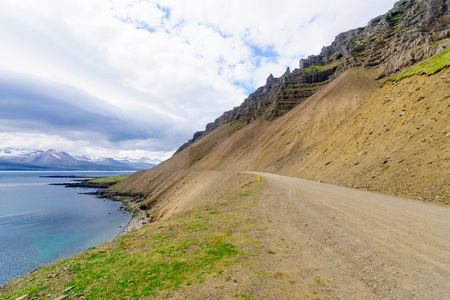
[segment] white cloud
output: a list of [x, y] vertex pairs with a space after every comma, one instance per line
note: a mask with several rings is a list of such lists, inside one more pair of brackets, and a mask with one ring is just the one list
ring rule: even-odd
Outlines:
[[[107, 112], [114, 111], [114, 118], [130, 128], [135, 136], [143, 135], [143, 139], [116, 139], [99, 130], [95, 140], [89, 137], [94, 133], [76, 125], [70, 131], [72, 136], [75, 131], [78, 137], [69, 139], [57, 126], [43, 126], [31, 129], [10, 127], [1, 134], [28, 135], [27, 146], [59, 144], [68, 152], [81, 150], [94, 154], [110, 153], [108, 149], [149, 153], [160, 151], [162, 156], [167, 155], [167, 149], [175, 149], [188, 139], [194, 131], [203, 129], [205, 124], [215, 119], [224, 111], [240, 104], [248, 92], [263, 84], [270, 73], [280, 77], [287, 67], [296, 68], [300, 58], [320, 51], [321, 47], [329, 44], [337, 33], [365, 24], [372, 18], [387, 11], [395, 0], [362, 1], [352, 0], [321, 0], [315, 1], [283, 0], [278, 1], [258, 0], [163, 0], [146, 1], [130, 0], [87, 0], [69, 1], [3, 0], [0, 15], [0, 69], [59, 86], [67, 86], [89, 95], [88, 99], [98, 99], [95, 110]], [[19, 140], [10, 137], [0, 140], [0, 147], [11, 146]], [[148, 132], [158, 133], [156, 137], [148, 138]], [[71, 100], [83, 104], [87, 99]], [[92, 112], [93, 107], [83, 109]]]

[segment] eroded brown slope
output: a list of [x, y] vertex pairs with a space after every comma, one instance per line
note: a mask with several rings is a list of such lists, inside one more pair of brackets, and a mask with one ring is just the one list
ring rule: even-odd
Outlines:
[[[216, 147], [210, 154], [198, 163], [198, 167], [209, 169], [246, 170], [257, 170], [277, 173], [286, 165], [292, 164], [295, 159], [303, 155], [337, 129], [347, 120], [351, 118], [357, 108], [377, 87], [377, 83], [369, 78], [366, 73], [353, 69], [346, 72], [327, 86], [284, 116], [272, 121], [253, 122]], [[195, 143], [191, 149], [195, 149]]]
[[188, 207], [205, 196], [214, 194], [227, 179], [225, 173], [207, 172], [203, 171], [265, 171], [364, 189], [378, 191], [382, 193], [449, 204], [449, 158], [450, 126], [449, 117], [450, 95], [450, 68], [431, 76], [413, 76], [398, 82], [387, 82], [380, 87], [368, 72], [355, 69], [349, 70], [306, 101], [285, 115], [273, 121], [255, 121], [239, 130], [239, 124], [221, 126], [203, 138], [153, 169], [139, 172], [115, 187], [116, 191], [140, 193], [145, 195], [137, 205], [145, 209], [155, 208], [151, 211], [159, 218]]
[[428, 201], [449, 203], [449, 133], [450, 75], [448, 69], [432, 76], [423, 75], [407, 78], [397, 83], [389, 81], [379, 88], [375, 88], [372, 82], [360, 71], [352, 70], [344, 74], [321, 91], [280, 119], [260, 124], [256, 122], [234, 135], [230, 139], [219, 146], [199, 164], [205, 168], [261, 170], [359, 188]]
[[450, 204], [450, 170], [449, 166], [450, 152], [450, 68], [432, 76], [413, 76], [396, 83], [388, 81], [382, 88], [378, 89], [354, 112], [354, 116], [305, 155], [296, 160], [292, 166], [284, 165], [280, 172], [314, 180], [321, 180], [331, 183], [369, 190], [421, 200]]

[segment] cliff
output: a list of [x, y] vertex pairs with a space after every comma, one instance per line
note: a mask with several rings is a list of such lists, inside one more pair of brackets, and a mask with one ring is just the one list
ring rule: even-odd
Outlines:
[[312, 55], [305, 59], [300, 59], [299, 68], [291, 72], [289, 68], [279, 79], [270, 74], [265, 85], [259, 88], [253, 93], [239, 106], [225, 113], [213, 122], [206, 125], [206, 130], [194, 133], [193, 138], [179, 148], [176, 154], [210, 132], [224, 124], [238, 123], [244, 126], [259, 118], [271, 120], [283, 115], [308, 98], [324, 86], [348, 69], [356, 67], [377, 70], [376, 78], [381, 79], [400, 71], [441, 51], [450, 45], [450, 15], [448, 10], [450, 1], [446, 0], [410, 0], [397, 2], [389, 12], [370, 21], [367, 26], [339, 34], [331, 45], [324, 47], [319, 55]]

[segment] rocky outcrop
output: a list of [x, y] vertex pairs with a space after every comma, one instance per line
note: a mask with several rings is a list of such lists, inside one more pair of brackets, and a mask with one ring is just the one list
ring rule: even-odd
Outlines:
[[199, 131], [194, 134], [192, 139], [179, 148], [176, 153], [184, 149], [206, 134], [223, 125], [238, 122], [244, 126], [258, 118], [262, 118], [271, 120], [284, 114], [312, 95], [324, 85], [330, 81], [330, 77], [335, 73], [335, 66], [326, 70], [316, 72], [307, 72], [298, 68], [292, 72], [288, 68], [281, 78], [275, 78], [272, 74], [267, 78], [266, 85], [259, 88], [253, 93], [239, 106], [225, 113], [213, 122], [206, 125], [205, 131]]
[[292, 72], [288, 69], [279, 79], [270, 74], [265, 85], [259, 88], [246, 99], [240, 106], [228, 111], [211, 123], [207, 124], [205, 131], [196, 132], [192, 139], [179, 148], [176, 154], [216, 128], [226, 124], [238, 122], [244, 126], [258, 118], [271, 120], [284, 114], [309, 97], [322, 87], [350, 68], [355, 67], [378, 70], [377, 80], [400, 71], [441, 51], [450, 45], [450, 0], [403, 0], [396, 3], [389, 12], [370, 21], [367, 26], [339, 34], [331, 45], [324, 47], [319, 55], [313, 55], [300, 60], [299, 67]]
[[59, 183], [51, 183], [48, 185], [58, 185], [68, 187], [88, 188], [106, 189], [112, 186], [118, 182], [119, 181], [111, 182], [91, 182], [88, 180], [84, 180], [82, 181], [77, 182]]
[[323, 66], [328, 64], [337, 63], [336, 74], [332, 77], [336, 77], [343, 71], [351, 67], [376, 68], [380, 73], [377, 78], [383, 78], [404, 69], [441, 51], [449, 45], [450, 31], [450, 16], [449, 12], [450, 0], [404, 0], [396, 3], [393, 9], [386, 14], [370, 21], [367, 26], [339, 34], [331, 45], [323, 48], [320, 54], [309, 57], [300, 61], [300, 68], [307, 68], [313, 66]]

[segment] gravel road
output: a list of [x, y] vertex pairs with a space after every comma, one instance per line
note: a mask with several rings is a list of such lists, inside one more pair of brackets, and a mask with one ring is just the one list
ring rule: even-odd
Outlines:
[[[289, 259], [281, 259], [275, 263], [270, 260], [266, 261], [268, 269], [282, 273], [291, 273], [293, 278], [301, 277], [304, 282], [311, 282], [309, 288], [314, 295], [337, 299], [450, 299], [450, 208], [406, 199], [319, 183], [301, 179], [265, 173], [259, 173], [268, 183], [258, 204], [259, 213], [263, 216], [265, 242], [270, 249], [283, 252]], [[287, 293], [286, 298], [294, 296]]]

